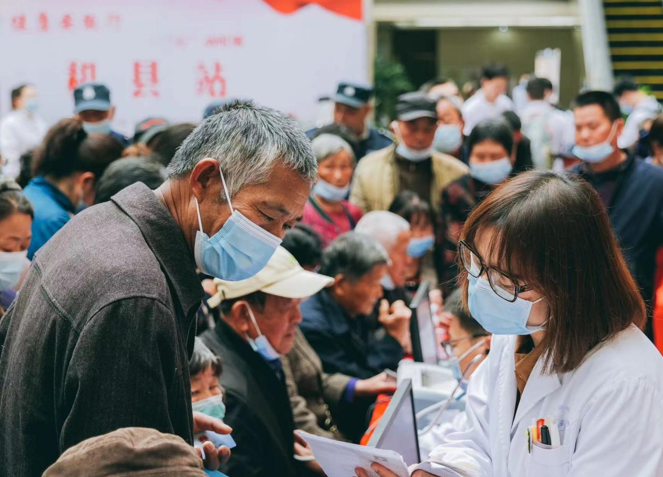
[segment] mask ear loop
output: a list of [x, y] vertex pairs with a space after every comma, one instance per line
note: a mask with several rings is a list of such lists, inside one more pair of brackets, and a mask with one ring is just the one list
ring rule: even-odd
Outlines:
[[222, 181], [222, 186], [223, 184], [225, 194], [231, 213], [234, 213], [234, 209], [232, 205], [230, 197], [226, 183], [221, 167], [219, 167], [220, 176]]
[[200, 232], [203, 233], [204, 233], [202, 224], [201, 215], [197, 198], [194, 197], [195, 205], [196, 205], [197, 215], [199, 226]]
[[250, 306], [248, 303], [245, 303], [246, 308], [248, 312], [253, 324], [257, 331], [259, 336], [263, 336], [263, 335], [258, 325], [254, 315]]

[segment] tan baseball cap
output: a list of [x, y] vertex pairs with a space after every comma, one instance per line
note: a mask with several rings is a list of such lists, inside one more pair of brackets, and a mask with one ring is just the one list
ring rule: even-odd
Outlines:
[[333, 278], [304, 270], [293, 256], [280, 245], [264, 269], [253, 277], [245, 280], [233, 282], [215, 279], [218, 292], [208, 300], [208, 305], [213, 308], [218, 306], [222, 301], [242, 297], [258, 291], [281, 297], [297, 299], [310, 297], [334, 282]]

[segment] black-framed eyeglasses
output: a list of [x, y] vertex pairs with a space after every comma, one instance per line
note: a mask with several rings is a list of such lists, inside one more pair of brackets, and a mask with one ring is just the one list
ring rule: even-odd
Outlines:
[[461, 260], [465, 269], [472, 277], [477, 278], [481, 277], [485, 272], [492, 291], [501, 298], [509, 302], [515, 302], [519, 294], [531, 290], [528, 286], [519, 284], [515, 279], [504, 273], [492, 267], [486, 266], [478, 253], [471, 248], [465, 241], [461, 240], [459, 246], [459, 252]]

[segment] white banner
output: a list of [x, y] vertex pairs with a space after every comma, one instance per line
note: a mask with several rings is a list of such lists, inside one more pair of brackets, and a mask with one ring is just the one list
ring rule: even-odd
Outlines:
[[9, 110], [10, 90], [23, 82], [34, 84], [39, 91], [40, 114], [50, 123], [73, 113], [73, 89], [80, 83], [95, 81], [107, 84], [117, 110], [114, 128], [130, 136], [136, 123], [149, 116], [162, 116], [173, 122], [200, 120], [206, 106], [214, 100], [233, 98], [250, 99], [286, 112], [305, 124], [314, 122], [318, 97], [333, 94], [339, 81], [367, 82], [367, 31], [363, 0], [116, 0], [4, 0], [0, 4], [0, 110], [3, 114]]

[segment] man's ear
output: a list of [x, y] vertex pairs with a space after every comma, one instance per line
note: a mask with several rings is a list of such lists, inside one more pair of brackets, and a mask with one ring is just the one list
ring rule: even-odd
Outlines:
[[333, 285], [334, 293], [338, 296], [345, 296], [347, 293], [347, 289], [348, 281], [346, 277], [342, 274], [337, 274], [334, 278], [335, 280]]
[[115, 106], [111, 106], [110, 110], [109, 108], [108, 120], [112, 120], [114, 118], [115, 114], [116, 111]]
[[220, 187], [220, 179], [219, 164], [215, 159], [209, 158], [205, 158], [196, 164], [190, 174], [189, 179], [190, 186], [193, 194], [201, 204], [205, 199], [211, 197], [222, 197], [218, 194]]
[[230, 317], [232, 321], [232, 325], [236, 332], [242, 335], [249, 334], [249, 330], [253, 328], [250, 324], [250, 317], [248, 313], [247, 306], [246, 302], [241, 300], [234, 303], [230, 311]]

